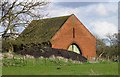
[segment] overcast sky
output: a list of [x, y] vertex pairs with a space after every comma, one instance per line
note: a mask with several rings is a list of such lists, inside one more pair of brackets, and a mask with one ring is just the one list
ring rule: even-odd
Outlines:
[[52, 17], [63, 16], [73, 14], [75, 14], [84, 25], [89, 29], [92, 34], [96, 36], [96, 35], [102, 38], [103, 38], [108, 34], [112, 34], [118, 32], [118, 2], [106, 2], [108, 1], [104, 2], [80, 2], [76, 1], [78, 2], [55, 2], [50, 4], [47, 10], [49, 13], [48, 17]]
[[118, 1], [120, 0], [52, 0], [52, 1], [48, 6], [45, 12], [48, 13], [49, 13], [47, 17], [55, 17], [68, 15], [73, 14], [75, 14], [78, 19], [84, 24], [86, 28], [88, 28], [89, 31], [92, 32], [93, 35], [98, 36], [102, 38], [103, 38], [108, 34], [112, 34], [118, 32]]

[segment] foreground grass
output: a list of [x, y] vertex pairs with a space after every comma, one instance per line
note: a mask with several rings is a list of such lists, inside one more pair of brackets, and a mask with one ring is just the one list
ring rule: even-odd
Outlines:
[[92, 63], [82, 63], [84, 64], [77, 63], [73, 63], [69, 61], [70, 62], [58, 61], [49, 60], [39, 59], [28, 59], [26, 65], [22, 66], [3, 66], [2, 70], [2, 74], [5, 75], [118, 75], [118, 63], [110, 62]]

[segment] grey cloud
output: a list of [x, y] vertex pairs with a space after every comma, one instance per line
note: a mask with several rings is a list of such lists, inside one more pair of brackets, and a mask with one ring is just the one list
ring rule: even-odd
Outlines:
[[65, 7], [74, 8], [85, 6], [91, 5], [99, 3], [100, 2], [55, 2], [54, 4], [57, 6]]

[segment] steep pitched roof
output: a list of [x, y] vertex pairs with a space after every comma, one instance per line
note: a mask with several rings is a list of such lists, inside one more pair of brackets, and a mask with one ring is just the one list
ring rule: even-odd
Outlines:
[[65, 16], [50, 18], [38, 20], [33, 20], [28, 26], [20, 35], [17, 39], [18, 40], [25, 43], [39, 43], [49, 41], [61, 27], [71, 15], [67, 16]]

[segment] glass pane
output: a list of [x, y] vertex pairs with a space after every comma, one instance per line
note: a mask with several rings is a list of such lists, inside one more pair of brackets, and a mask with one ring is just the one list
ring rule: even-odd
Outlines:
[[79, 54], [80, 54], [80, 51], [78, 47], [74, 44], [73, 44], [69, 46], [68, 50], [71, 51], [75, 52]]

